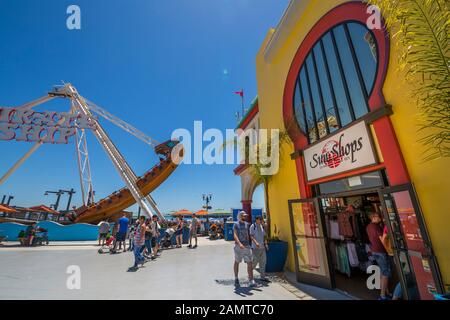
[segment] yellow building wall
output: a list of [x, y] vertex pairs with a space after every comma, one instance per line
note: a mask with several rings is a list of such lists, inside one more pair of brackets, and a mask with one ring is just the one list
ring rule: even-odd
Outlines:
[[[442, 159], [424, 163], [421, 158], [425, 148], [417, 142], [420, 137], [416, 120], [417, 108], [413, 100], [409, 96], [411, 89], [397, 69], [398, 50], [391, 38], [391, 49], [389, 67], [383, 91], [387, 103], [392, 105], [394, 113], [391, 117], [397, 136], [411, 179], [416, 189], [426, 222], [433, 246], [445, 284], [450, 284], [450, 203], [447, 199], [450, 195], [450, 159]], [[271, 58], [268, 63], [264, 59], [267, 44], [274, 33], [274, 29], [269, 31], [256, 57], [256, 64], [258, 88], [260, 128], [277, 128], [284, 129], [282, 106], [285, 81], [293, 58], [298, 48], [309, 31], [322, 16], [338, 5], [350, 1], [336, 0], [319, 1], [313, 0], [309, 1], [305, 0], [302, 5], [294, 7], [299, 10], [297, 20], [288, 26], [289, 30], [280, 30], [287, 34], [282, 43], [275, 46], [277, 50], [271, 54]], [[291, 271], [295, 270], [290, 224], [289, 219], [288, 200], [300, 198], [295, 165], [294, 161], [289, 158], [294, 148], [290, 145], [283, 149], [279, 173], [273, 177], [269, 184], [269, 202], [272, 224], [272, 228], [276, 225], [280, 232], [280, 237], [289, 242], [288, 261], [287, 266]]]

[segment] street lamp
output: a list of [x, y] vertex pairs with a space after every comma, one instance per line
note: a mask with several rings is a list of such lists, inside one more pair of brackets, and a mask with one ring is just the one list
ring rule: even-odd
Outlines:
[[208, 194], [204, 194], [203, 193], [202, 198], [205, 203], [205, 205], [203, 205], [203, 208], [207, 211], [212, 208], [210, 205], [209, 205], [212, 199], [212, 194], [210, 193]]

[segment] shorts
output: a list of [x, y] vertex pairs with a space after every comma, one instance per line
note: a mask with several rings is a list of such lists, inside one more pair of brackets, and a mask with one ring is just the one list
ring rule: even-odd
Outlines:
[[152, 237], [151, 240], [151, 246], [152, 248], [156, 246], [157, 244], [157, 239], [154, 237]]
[[391, 271], [390, 262], [386, 253], [377, 253], [373, 252], [372, 255], [377, 263], [381, 270], [381, 275], [387, 277], [391, 277]]
[[107, 233], [101, 233], [100, 232], [99, 239], [106, 239], [107, 237]]
[[122, 233], [118, 232], [116, 235], [117, 242], [118, 241], [125, 241], [126, 237], [126, 233]]
[[191, 228], [190, 232], [190, 236], [193, 237], [197, 237], [197, 229], [193, 230]]
[[242, 262], [242, 260], [246, 263], [252, 262], [252, 252], [250, 248], [251, 247], [245, 247], [242, 249], [237, 245], [234, 247], [235, 261], [238, 263]]
[[180, 229], [181, 230], [177, 230], [175, 233], [175, 237], [176, 236], [182, 235], [182, 229]]

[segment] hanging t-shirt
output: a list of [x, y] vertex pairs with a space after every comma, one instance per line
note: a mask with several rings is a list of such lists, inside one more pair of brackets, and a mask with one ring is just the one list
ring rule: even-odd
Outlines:
[[330, 228], [330, 238], [334, 239], [341, 240], [342, 238], [339, 232], [339, 225], [337, 221], [330, 220], [329, 222]]
[[348, 211], [346, 211], [339, 214], [338, 214], [339, 234], [343, 236], [344, 237], [353, 237], [354, 235], [352, 224], [350, 220], [352, 220], [353, 223], [354, 221], [354, 214]]
[[340, 269], [339, 269], [341, 272], [347, 274], [350, 278], [351, 272], [348, 257], [347, 249], [346, 245], [339, 245], [337, 246], [338, 252], [338, 257], [339, 261], [338, 265]]
[[355, 243], [351, 242], [348, 242], [347, 245], [347, 250], [350, 266], [354, 267], [358, 267], [359, 265], [359, 261], [356, 249]]

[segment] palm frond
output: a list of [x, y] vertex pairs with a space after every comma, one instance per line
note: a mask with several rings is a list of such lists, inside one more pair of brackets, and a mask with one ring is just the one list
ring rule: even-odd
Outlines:
[[413, 86], [411, 98], [416, 102], [419, 109], [418, 120], [419, 131], [422, 135], [418, 141], [427, 147], [423, 159], [427, 161], [442, 157], [450, 157], [450, 43], [449, 39], [450, 29], [450, 17], [449, 2], [445, 0], [369, 0], [370, 4], [374, 4], [378, 6], [385, 20], [385, 24], [392, 34], [394, 40], [398, 42], [401, 53], [399, 57], [399, 71], [404, 72], [406, 81]]

